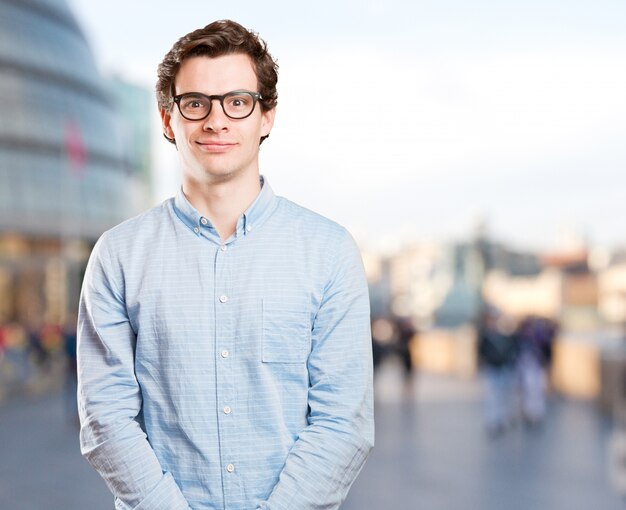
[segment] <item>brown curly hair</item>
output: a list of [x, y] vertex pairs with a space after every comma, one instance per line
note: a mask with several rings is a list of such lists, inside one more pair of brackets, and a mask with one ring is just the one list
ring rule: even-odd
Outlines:
[[230, 54], [241, 53], [246, 54], [251, 58], [256, 74], [261, 96], [259, 103], [263, 111], [268, 111], [276, 107], [278, 96], [276, 86], [278, 78], [278, 65], [268, 51], [266, 43], [254, 32], [231, 20], [218, 20], [204, 27], [191, 32], [178, 40], [160, 63], [157, 72], [156, 96], [159, 109], [169, 111], [175, 88], [175, 78], [183, 61], [188, 58], [198, 56], [204, 56], [212, 58]]

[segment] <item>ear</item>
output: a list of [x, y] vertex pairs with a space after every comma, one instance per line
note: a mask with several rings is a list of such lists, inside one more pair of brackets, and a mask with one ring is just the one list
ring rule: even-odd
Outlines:
[[173, 141], [175, 137], [174, 133], [171, 127], [171, 114], [167, 109], [160, 109], [160, 114], [162, 123], [163, 133], [165, 137]]
[[270, 110], [262, 112], [262, 116], [261, 135], [263, 137], [268, 136], [273, 126], [276, 112], [276, 106]]

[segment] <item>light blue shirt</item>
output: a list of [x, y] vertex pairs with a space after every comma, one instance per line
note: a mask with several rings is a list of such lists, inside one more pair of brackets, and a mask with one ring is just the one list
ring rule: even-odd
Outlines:
[[114, 495], [117, 510], [205, 510], [305, 510], [338, 508], [366, 459], [374, 441], [371, 344], [367, 286], [359, 251], [346, 229], [279, 196], [262, 180], [262, 190], [253, 204], [239, 217], [235, 233], [223, 243], [212, 225], [191, 206], [183, 193], [103, 234], [92, 252], [81, 293], [78, 347], [80, 435], [82, 453], [104, 479]]

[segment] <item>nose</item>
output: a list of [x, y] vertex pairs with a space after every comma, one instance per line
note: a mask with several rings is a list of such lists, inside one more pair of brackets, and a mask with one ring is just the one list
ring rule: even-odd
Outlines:
[[228, 118], [225, 114], [221, 105], [220, 100], [216, 98], [211, 98], [211, 108], [208, 116], [203, 120], [203, 129], [209, 131], [222, 131], [228, 128]]

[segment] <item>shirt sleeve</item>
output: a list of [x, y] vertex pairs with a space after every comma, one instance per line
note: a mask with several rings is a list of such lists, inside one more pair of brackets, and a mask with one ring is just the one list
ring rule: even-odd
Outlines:
[[368, 290], [360, 254], [352, 238], [345, 231], [345, 237], [335, 254], [332, 274], [326, 285], [324, 296], [315, 320], [312, 333], [312, 349], [308, 363], [310, 382], [308, 400], [310, 409], [308, 426], [303, 430], [289, 453], [278, 481], [268, 499], [259, 505], [260, 510], [330, 510], [339, 508], [365, 461], [374, 443], [373, 396], [373, 377]]
[[84, 279], [79, 308], [77, 357], [78, 369], [78, 403], [81, 426], [80, 445], [83, 456], [100, 474], [115, 497], [115, 505], [117, 510], [187, 510], [189, 506], [172, 476], [163, 471], [140, 423], [142, 400], [140, 389], [134, 373], [134, 355], [136, 336], [130, 323], [124, 298], [122, 273], [118, 264], [113, 264], [104, 234], [93, 249]]

